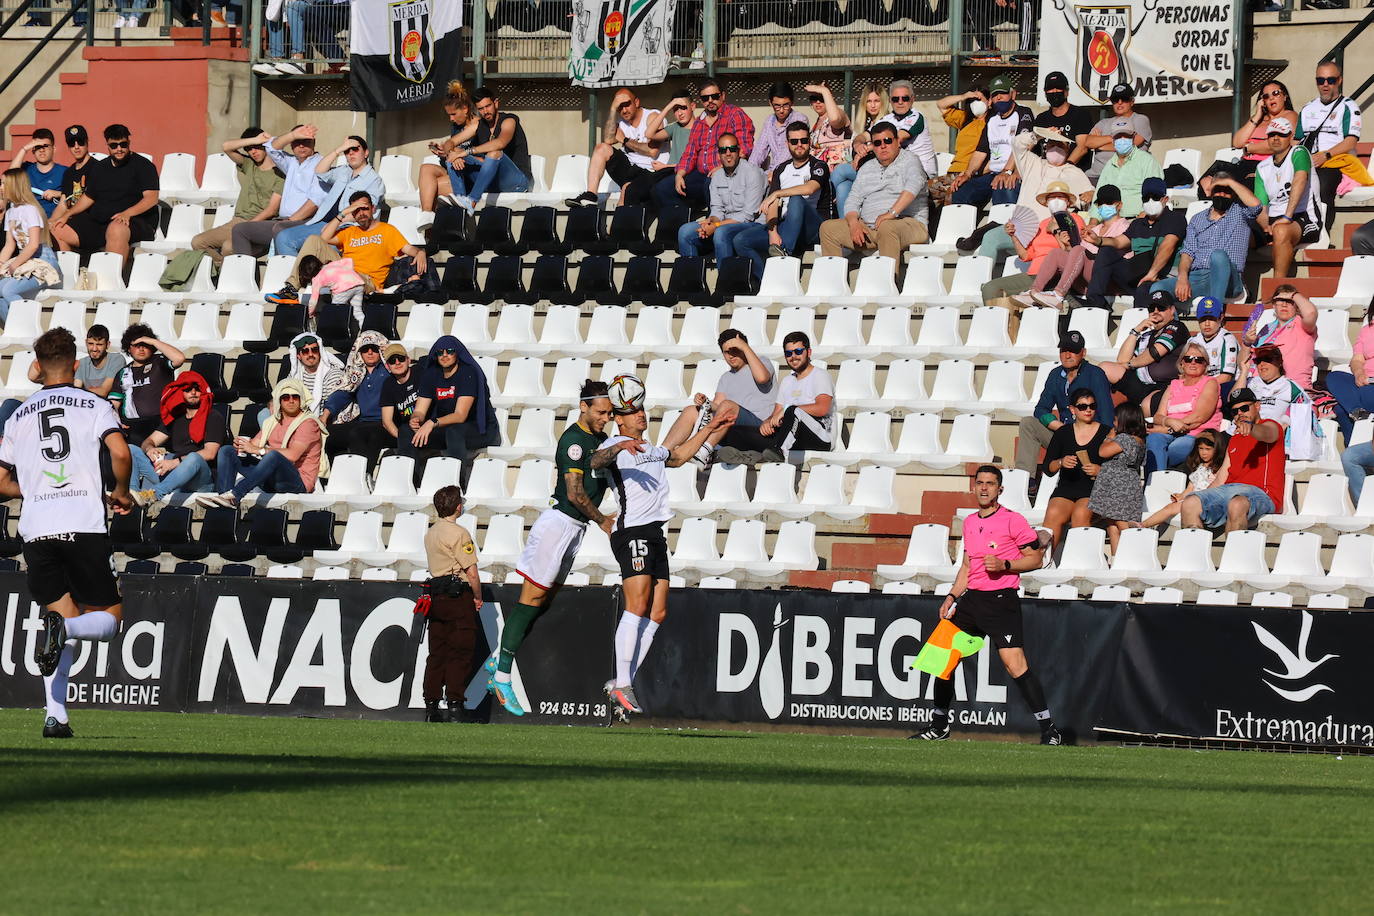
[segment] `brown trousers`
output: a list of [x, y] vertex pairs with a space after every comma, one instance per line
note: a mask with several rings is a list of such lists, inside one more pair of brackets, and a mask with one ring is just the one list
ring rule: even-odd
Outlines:
[[217, 267], [221, 264], [224, 257], [234, 254], [232, 242], [233, 228], [246, 220], [236, 217], [223, 225], [201, 232], [192, 238], [192, 249], [198, 251], [205, 251]]
[[929, 239], [927, 227], [916, 219], [907, 217], [885, 220], [876, 232], [876, 245], [871, 244], [860, 249], [855, 249], [846, 219], [831, 219], [822, 223], [820, 229], [820, 242], [823, 256], [839, 256], [853, 252], [865, 255], [871, 254], [875, 251], [894, 260], [894, 272], [900, 273], [903, 263], [903, 253], [909, 245], [927, 243]]
[[423, 696], [426, 703], [437, 702], [446, 694], [451, 708], [461, 705], [468, 684], [475, 672], [475, 651], [477, 630], [479, 623], [471, 592], [466, 592], [458, 597], [433, 597], [428, 623], [428, 654], [423, 681]]

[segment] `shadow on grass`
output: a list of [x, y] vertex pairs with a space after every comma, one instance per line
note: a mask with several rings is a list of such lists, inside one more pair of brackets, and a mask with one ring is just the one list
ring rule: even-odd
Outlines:
[[[1330, 787], [1192, 780], [1185, 782], [1085, 774], [970, 773], [933, 771], [896, 774], [757, 763], [667, 762], [591, 762], [575, 764], [481, 759], [459, 755], [425, 756], [342, 757], [85, 749], [57, 758], [47, 749], [13, 748], [0, 751], [0, 770], [12, 778], [0, 787], [0, 811], [52, 802], [165, 800], [227, 792], [285, 792], [367, 785], [409, 787], [636, 779], [755, 784], [762, 786], [855, 787], [953, 789], [1082, 790], [1213, 791], [1321, 798], [1369, 793], [1374, 790]], [[99, 780], [74, 782], [53, 765], [101, 767]], [[138, 772], [120, 772], [120, 765], [135, 767]]]

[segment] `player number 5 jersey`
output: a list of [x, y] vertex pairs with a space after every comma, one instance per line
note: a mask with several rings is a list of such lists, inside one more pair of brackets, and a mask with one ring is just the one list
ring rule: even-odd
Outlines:
[[0, 450], [0, 463], [18, 480], [23, 496], [23, 509], [19, 524], [19, 536], [26, 540], [61, 533], [107, 533], [106, 514], [100, 456], [102, 441], [107, 434], [121, 427], [108, 400], [68, 385], [46, 387], [29, 397], [6, 422]]

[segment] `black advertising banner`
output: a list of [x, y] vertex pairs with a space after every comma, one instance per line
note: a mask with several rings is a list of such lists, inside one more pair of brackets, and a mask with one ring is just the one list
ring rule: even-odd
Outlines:
[[[793, 591], [721, 592], [708, 611], [692, 593], [674, 593], [669, 616], [635, 682], [638, 695], [645, 708], [655, 716], [743, 722], [919, 729], [931, 720], [934, 679], [908, 667], [938, 620], [939, 598]], [[1026, 654], [1045, 687], [1057, 723], [1080, 734], [1089, 734], [1111, 681], [1125, 612], [1123, 606], [1068, 602], [1024, 601]], [[955, 675], [954, 728], [967, 731], [1036, 733], [1034, 721], [990, 645], [960, 666]]]
[[1232, 741], [1330, 746], [1374, 746], [1374, 714], [1368, 699], [1374, 695], [1374, 672], [1366, 653], [1374, 632], [1374, 617], [1363, 611], [1247, 610], [1198, 607], [1142, 606], [1135, 609], [1124, 631], [1116, 679], [1098, 728], [1106, 738], [1134, 735], [1219, 739]]

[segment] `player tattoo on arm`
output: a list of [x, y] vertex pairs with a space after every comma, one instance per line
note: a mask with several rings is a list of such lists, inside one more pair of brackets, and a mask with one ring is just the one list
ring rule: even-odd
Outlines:
[[615, 463], [617, 455], [622, 451], [629, 451], [633, 454], [642, 452], [644, 444], [641, 440], [628, 439], [607, 448], [597, 450], [590, 459], [590, 464], [593, 469], [603, 469]]
[[599, 525], [603, 523], [607, 517], [600, 512], [597, 506], [592, 503], [585, 490], [581, 473], [566, 472], [565, 481], [568, 500], [591, 521]]

